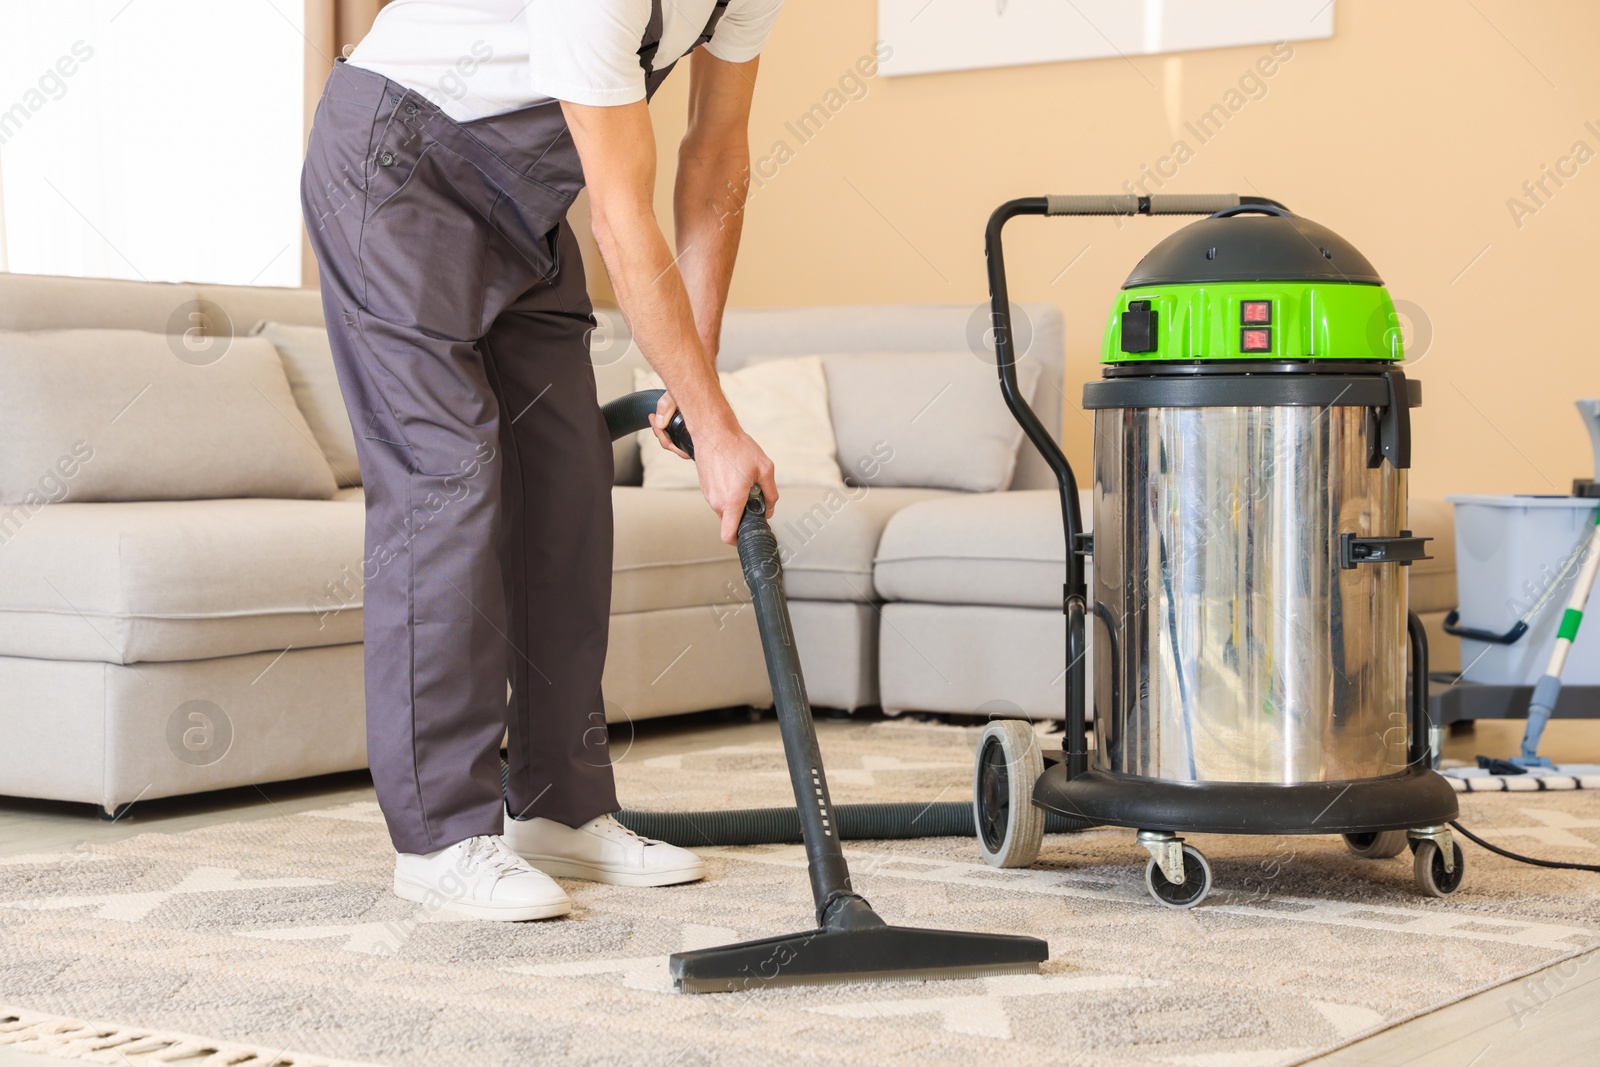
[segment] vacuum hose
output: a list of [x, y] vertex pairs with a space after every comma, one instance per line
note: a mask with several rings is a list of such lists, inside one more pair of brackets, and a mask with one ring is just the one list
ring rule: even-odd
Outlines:
[[[625, 810], [616, 814], [617, 821], [640, 835], [685, 847], [802, 843], [799, 812], [792, 807], [683, 812]], [[840, 840], [892, 840], [934, 837], [976, 837], [973, 805], [961, 802], [836, 804], [832, 810]], [[1055, 834], [1087, 829], [1092, 824], [1050, 812], [1046, 814], [1046, 831]]]
[[[681, 812], [624, 810], [615, 814], [618, 821], [638, 834], [684, 847], [802, 843], [801, 812], [792, 807]], [[843, 804], [832, 808], [833, 829], [837, 840], [880, 840], [977, 835], [973, 804], [959, 802]], [[603, 406], [602, 412], [613, 441], [647, 428], [664, 390], [647, 390], [623, 396]], [[1047, 812], [1045, 830], [1054, 833], [1069, 832], [1090, 828], [1092, 822]], [[680, 413], [675, 415], [666, 429], [671, 441], [693, 458], [693, 443]], [[788, 638], [785, 612], [780, 619], [766, 627]], [[751, 585], [769, 585], [770, 574], [757, 575]], [[765, 553], [776, 569], [776, 551]], [[746, 524], [741, 524], [741, 537], [746, 536]]]

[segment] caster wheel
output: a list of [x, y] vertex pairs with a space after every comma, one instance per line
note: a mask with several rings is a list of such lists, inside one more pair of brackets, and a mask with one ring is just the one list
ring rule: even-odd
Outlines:
[[1415, 846], [1414, 875], [1418, 888], [1426, 895], [1443, 898], [1452, 894], [1460, 887], [1464, 874], [1464, 856], [1459, 846], [1453, 843], [1454, 859], [1454, 872], [1446, 872], [1442, 851], [1434, 841], [1424, 840]]
[[1183, 845], [1185, 882], [1181, 884], [1170, 882], [1153, 858], [1147, 862], [1145, 877], [1148, 890], [1156, 900], [1165, 906], [1176, 909], [1189, 909], [1199, 904], [1209, 893], [1212, 883], [1212, 875], [1208, 863], [1200, 852], [1192, 846]]
[[985, 862], [991, 866], [1013, 868], [1031, 865], [1040, 853], [1046, 813], [1032, 803], [1033, 788], [1044, 770], [1043, 759], [1031, 723], [1021, 720], [1000, 720], [991, 723], [981, 735], [976, 758], [974, 810], [978, 842]]
[[1370, 859], [1385, 859], [1397, 856], [1408, 847], [1408, 835], [1405, 830], [1343, 834], [1343, 839], [1350, 851], [1357, 856]]

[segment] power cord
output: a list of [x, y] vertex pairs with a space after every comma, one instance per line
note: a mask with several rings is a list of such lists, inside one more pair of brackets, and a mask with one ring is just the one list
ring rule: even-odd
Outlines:
[[1452, 820], [1449, 825], [1475, 844], [1501, 856], [1520, 862], [1544, 868], [1577, 870], [1600, 873], [1600, 865], [1593, 865], [1546, 860], [1520, 855], [1490, 843], [1479, 837]]

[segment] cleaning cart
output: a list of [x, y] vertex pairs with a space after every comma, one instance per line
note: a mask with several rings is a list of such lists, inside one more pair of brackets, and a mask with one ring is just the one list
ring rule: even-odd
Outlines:
[[[1458, 816], [1455, 792], [1431, 767], [1426, 633], [1407, 605], [1406, 566], [1426, 556], [1426, 541], [1407, 530], [1407, 474], [1411, 461], [1411, 408], [1420, 403], [1420, 387], [1401, 370], [1402, 348], [1393, 305], [1371, 262], [1342, 237], [1268, 199], [1229, 196], [1045, 196], [1006, 203], [992, 215], [986, 239], [1000, 385], [1009, 408], [1058, 476], [1067, 549], [1067, 725], [1062, 752], [1043, 752], [1029, 723], [999, 720], [985, 729], [977, 755], [974, 810], [983, 857], [994, 866], [1026, 866], [1037, 858], [1046, 810], [1134, 830], [1150, 857], [1144, 873], [1150, 894], [1171, 908], [1193, 907], [1206, 897], [1213, 879], [1206, 859], [1182, 834], [1340, 834], [1357, 855], [1385, 859], [1412, 848], [1416, 883], [1428, 895], [1447, 896], [1461, 884], [1465, 866], [1448, 824]], [[1103, 379], [1085, 386], [1082, 402], [1094, 418], [1093, 537], [1084, 535], [1075, 472], [1017, 388], [1002, 235], [1007, 221], [1022, 216], [1207, 215], [1163, 240], [1133, 269], [1105, 328]], [[1087, 748], [1087, 709], [1093, 699], [1095, 748]], [[1086, 691], [1092, 627], [1094, 692]]]
[[[1595, 555], [1595, 522], [1600, 503], [1600, 400], [1586, 399], [1575, 404], [1593, 445], [1596, 478], [1575, 478], [1571, 495], [1460, 495], [1447, 498], [1455, 507], [1458, 607], [1445, 618], [1444, 631], [1460, 639], [1462, 669], [1458, 676], [1436, 677], [1431, 699], [1433, 720], [1441, 724], [1482, 719], [1530, 717], [1531, 746], [1536, 750], [1543, 720], [1551, 716], [1600, 718], [1600, 633], [1593, 625], [1580, 631], [1577, 625], [1590, 594], [1583, 570]], [[1561, 654], [1560, 682], [1550, 682], [1553, 651]], [[1508, 762], [1542, 763], [1528, 751]]]

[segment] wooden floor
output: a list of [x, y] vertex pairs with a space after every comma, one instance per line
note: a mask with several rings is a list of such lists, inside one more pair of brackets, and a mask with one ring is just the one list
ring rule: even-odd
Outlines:
[[[1388, 1030], [1313, 1062], [1322, 1067], [1469, 1067], [1600, 1065], [1600, 953], [1595, 951], [1507, 986], [1495, 988]], [[0, 798], [0, 855], [69, 850], [83, 843], [107, 843], [143, 833], [171, 833], [218, 823], [265, 818], [372, 797], [371, 784], [364, 772], [141, 803], [116, 823], [104, 820], [90, 807]], [[632, 753], [640, 758], [763, 739], [776, 731], [775, 723], [716, 722], [706, 716], [640, 725]], [[1600, 722], [1557, 722], [1550, 725], [1541, 750], [1558, 761], [1600, 763]], [[1508, 755], [1516, 749], [1521, 723], [1480, 723], [1474, 732], [1450, 737], [1445, 756], [1469, 760], [1477, 751]], [[0, 1049], [0, 1067], [41, 1067], [62, 1061]]]

